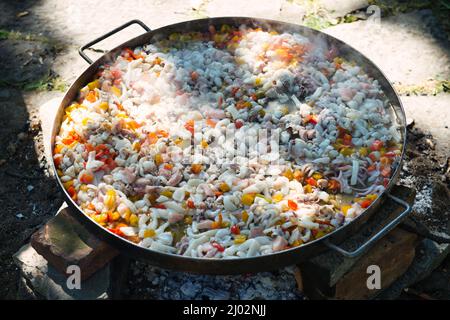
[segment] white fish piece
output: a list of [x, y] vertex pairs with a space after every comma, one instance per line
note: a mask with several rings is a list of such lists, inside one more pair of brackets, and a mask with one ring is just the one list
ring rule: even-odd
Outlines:
[[178, 202], [182, 202], [184, 200], [185, 196], [185, 192], [184, 188], [178, 188], [173, 192], [172, 199]]
[[227, 211], [234, 211], [238, 209], [238, 204], [239, 206], [240, 201], [238, 198], [233, 195], [226, 195], [223, 197], [223, 201], [224, 207]]
[[121, 227], [120, 230], [125, 236], [136, 236], [139, 231], [138, 228], [134, 227]]

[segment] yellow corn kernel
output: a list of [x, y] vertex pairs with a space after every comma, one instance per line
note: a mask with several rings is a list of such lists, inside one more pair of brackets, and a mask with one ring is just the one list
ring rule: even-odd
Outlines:
[[313, 191], [312, 186], [308, 184], [303, 187], [305, 193], [312, 193]]
[[115, 209], [116, 205], [116, 194], [115, 190], [112, 189], [108, 190], [104, 201], [104, 202], [106, 209], [111, 211]]
[[322, 179], [323, 177], [323, 175], [317, 172], [313, 174], [312, 177], [316, 180]]
[[289, 179], [290, 181], [294, 179], [294, 175], [291, 169], [287, 169], [282, 175]]
[[272, 200], [277, 203], [283, 200], [283, 196], [284, 197], [282, 193], [280, 192], [275, 193], [272, 197]]
[[209, 146], [206, 140], [204, 138], [201, 142], [202, 149], [203, 148], [207, 148]]
[[364, 157], [368, 155], [369, 152], [367, 147], [361, 147], [359, 150], [359, 152], [360, 156]]
[[99, 104], [99, 108], [104, 111], [107, 111], [109, 108], [109, 106], [107, 102], [102, 102]]
[[146, 229], [144, 232], [144, 238], [154, 237], [156, 234], [155, 230], [151, 229]]
[[163, 163], [163, 159], [161, 154], [157, 154], [156, 153], [155, 158], [154, 160], [156, 165], [158, 166]]
[[295, 240], [292, 244], [291, 246], [294, 247], [300, 246], [302, 243], [302, 241], [300, 240]]
[[230, 190], [230, 188], [228, 184], [224, 182], [220, 184], [219, 187], [220, 191], [225, 192], [231, 191]]
[[93, 218], [95, 222], [96, 220], [96, 222], [101, 224], [106, 222], [108, 220], [108, 216], [107, 213], [102, 213], [98, 215], [95, 215]]
[[186, 216], [184, 219], [184, 223], [187, 224], [192, 224], [193, 220], [192, 216]]
[[109, 220], [113, 221], [117, 221], [120, 217], [120, 216], [119, 212], [115, 211], [114, 212], [110, 211], [109, 210], [108, 215]]
[[85, 126], [88, 124], [89, 120], [92, 120], [90, 118], [86, 117], [82, 119], [82, 125]]
[[340, 57], [335, 57], [333, 60], [334, 63], [337, 64], [341, 64], [345, 61]]
[[341, 149], [340, 152], [341, 154], [345, 156], [349, 156], [353, 154], [354, 153], [354, 149], [353, 148], [345, 147]]
[[116, 117], [121, 118], [125, 118], [123, 119], [128, 118], [128, 116], [125, 112], [121, 112], [117, 114]]
[[111, 92], [118, 97], [122, 96], [121, 95], [121, 90], [118, 88], [114, 86], [112, 87], [111, 88]]
[[183, 139], [179, 137], [175, 139], [174, 142], [174, 143], [178, 145], [182, 143], [183, 141]]
[[251, 193], [247, 194], [243, 194], [241, 198], [242, 203], [247, 206], [250, 206], [254, 201], [256, 195], [254, 194], [250, 194]]
[[73, 185], [74, 183], [74, 181], [73, 180], [69, 180], [69, 181], [63, 183], [64, 188], [67, 189]]
[[327, 232], [325, 232], [322, 230], [318, 230], [318, 231], [315, 236], [314, 238], [317, 239], [322, 237], [327, 234], [325, 233]]
[[89, 83], [88, 83], [87, 87], [88, 85], [89, 90], [94, 90], [95, 88], [99, 88], [100, 86], [99, 80], [97, 79], [93, 81]]
[[343, 214], [346, 215], [347, 215], [348, 210], [353, 207], [350, 205], [342, 205], [341, 208]]
[[247, 211], [244, 210], [242, 213], [242, 220], [245, 222], [247, 222], [249, 217], [249, 213], [248, 215]]
[[80, 106], [76, 103], [74, 103], [69, 106], [65, 108], [66, 113], [67, 112], [71, 112]]
[[63, 176], [64, 174], [62, 170], [61, 169], [57, 169], [57, 172], [58, 176]]
[[241, 244], [245, 242], [246, 240], [246, 236], [242, 234], [238, 234], [240, 235], [236, 235], [234, 239], [234, 243], [237, 244]]
[[133, 150], [137, 151], [138, 152], [140, 151], [141, 147], [141, 143], [138, 141], [134, 141], [136, 142], [133, 142], [132, 146]]
[[139, 218], [138, 217], [136, 214], [131, 214], [129, 221], [130, 225], [134, 227], [137, 227], [138, 225]]
[[258, 77], [255, 79], [255, 85], [258, 86], [262, 84], [262, 79]]
[[55, 144], [54, 153], [56, 154], [61, 153], [61, 152], [64, 147], [62, 144], [57, 144], [56, 146]]
[[80, 187], [80, 191], [86, 192], [88, 189], [88, 188], [86, 184], [82, 184]]
[[368, 194], [367, 196], [366, 194], [366, 199], [373, 201], [376, 199], [377, 199], [378, 195], [376, 194]]
[[164, 196], [168, 198], [171, 198], [173, 194], [173, 192], [167, 189], [165, 190], [164, 190], [159, 194], [163, 196]]

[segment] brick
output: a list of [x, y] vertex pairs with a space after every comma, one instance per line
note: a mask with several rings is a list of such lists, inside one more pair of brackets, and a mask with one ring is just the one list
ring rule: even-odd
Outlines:
[[104, 267], [88, 279], [82, 282], [80, 289], [71, 289], [67, 287], [67, 278], [50, 265], [46, 259], [37, 253], [35, 249], [29, 244], [22, 247], [13, 257], [14, 261], [20, 272], [18, 299], [39, 300], [45, 299], [50, 300], [81, 300], [106, 299], [110, 298], [111, 287], [114, 283], [111, 276], [111, 268], [109, 264]]
[[32, 247], [50, 263], [55, 269], [66, 275], [67, 266], [72, 265], [76, 265], [80, 267], [81, 271], [81, 279], [84, 280], [92, 276], [95, 272], [103, 267], [119, 253], [116, 250], [87, 231], [71, 214], [70, 209], [66, 207], [61, 209], [57, 215], [44, 226], [32, 235], [31, 242]]

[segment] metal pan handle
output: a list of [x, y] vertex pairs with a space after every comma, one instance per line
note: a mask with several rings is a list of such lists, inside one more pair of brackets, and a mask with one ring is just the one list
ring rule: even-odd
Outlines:
[[389, 223], [357, 249], [353, 251], [348, 251], [332, 243], [327, 239], [323, 242], [327, 247], [336, 251], [346, 257], [350, 258], [354, 258], [359, 256], [376, 243], [380, 239], [395, 228], [411, 211], [411, 207], [408, 203], [401, 199], [388, 193], [387, 196], [395, 202], [404, 207], [405, 209], [402, 213]]
[[84, 52], [84, 50], [101, 41], [120, 31], [133, 24], [137, 24], [139, 25], [148, 32], [152, 30], [151, 29], [141, 21], [136, 19], [134, 19], [120, 26], [101, 36], [80, 47], [78, 51], [81, 57], [85, 60], [90, 64], [94, 63], [93, 62]]

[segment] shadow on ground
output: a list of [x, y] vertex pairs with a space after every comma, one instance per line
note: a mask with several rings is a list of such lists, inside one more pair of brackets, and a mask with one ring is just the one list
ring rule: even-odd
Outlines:
[[2, 222], [0, 228], [0, 298], [7, 299], [14, 299], [16, 295], [18, 279], [18, 272], [12, 260], [12, 256], [28, 239], [35, 230], [55, 213], [61, 202], [55, 181], [49, 178], [45, 173], [45, 160], [43, 156], [42, 137], [38, 120], [31, 112], [25, 101], [26, 90], [39, 89], [45, 85], [45, 81], [50, 77], [52, 61], [56, 53], [54, 45], [44, 37], [28, 37], [37, 30], [22, 24], [17, 14], [31, 9], [39, 1], [0, 1], [0, 31], [0, 70], [2, 70], [0, 77], [0, 198], [0, 218]]

